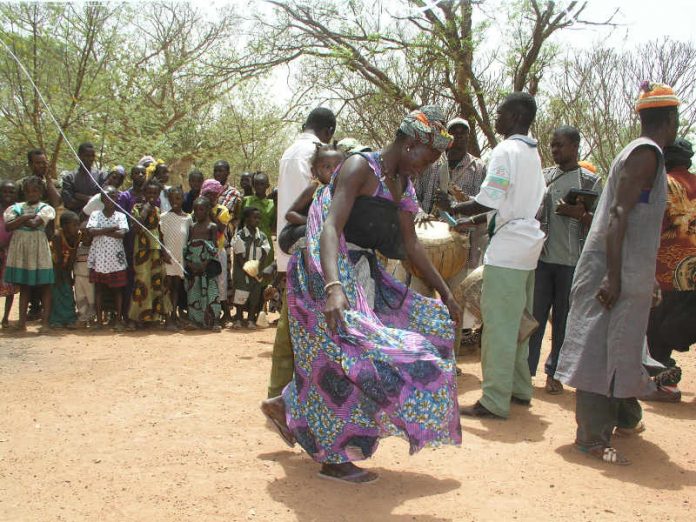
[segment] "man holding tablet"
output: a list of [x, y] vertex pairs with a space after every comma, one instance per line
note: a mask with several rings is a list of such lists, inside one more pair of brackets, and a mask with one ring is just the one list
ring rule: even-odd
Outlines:
[[569, 298], [575, 267], [591, 224], [594, 210], [601, 188], [601, 179], [588, 170], [578, 165], [580, 134], [576, 128], [569, 126], [561, 126], [554, 131], [551, 143], [551, 151], [556, 166], [544, 169], [543, 173], [547, 187], [540, 212], [539, 221], [547, 236], [535, 273], [535, 282], [533, 314], [540, 326], [530, 338], [528, 360], [531, 374], [535, 376], [540, 356], [541, 346], [550, 310], [553, 309], [552, 324], [552, 350], [545, 364], [546, 381], [545, 390], [551, 394], [562, 393], [563, 385], [554, 378], [560, 349], [563, 344], [569, 305]]

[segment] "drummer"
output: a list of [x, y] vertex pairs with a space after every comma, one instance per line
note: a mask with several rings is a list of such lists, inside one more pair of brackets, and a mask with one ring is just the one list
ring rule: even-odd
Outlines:
[[[435, 191], [435, 204], [444, 211], [450, 211], [452, 203], [463, 202], [475, 197], [479, 193], [486, 174], [486, 167], [482, 160], [468, 152], [470, 129], [468, 121], [460, 116], [449, 121], [447, 127], [454, 139], [452, 147], [447, 151], [447, 158], [449, 177], [449, 183]], [[483, 254], [488, 243], [488, 237], [486, 227], [486, 219], [485, 214], [476, 219], [480, 226], [470, 228], [469, 240], [470, 244], [469, 257], [467, 265], [467, 274], [483, 264]]]
[[[536, 141], [528, 136], [537, 109], [534, 97], [526, 93], [516, 92], [508, 95], [497, 111], [496, 132], [505, 138], [491, 153], [487, 176], [476, 199], [453, 206], [455, 212], [470, 216], [492, 211], [488, 228], [491, 241], [485, 252], [481, 304], [483, 323], [482, 347], [483, 395], [474, 405], [460, 409], [461, 414], [475, 417], [508, 418], [511, 402], [527, 405], [531, 402], [532, 392], [531, 376], [527, 362], [529, 348], [526, 342], [518, 343], [519, 328], [524, 311], [532, 312], [534, 272], [543, 243], [544, 235], [535, 216], [543, 198], [545, 187]], [[471, 217], [459, 219], [457, 229], [464, 230], [471, 225]]]

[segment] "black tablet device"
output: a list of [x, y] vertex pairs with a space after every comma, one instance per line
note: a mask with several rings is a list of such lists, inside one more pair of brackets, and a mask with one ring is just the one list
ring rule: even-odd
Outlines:
[[563, 198], [566, 203], [573, 205], [577, 204], [578, 200], [578, 197], [581, 197], [583, 203], [586, 209], [589, 210], [593, 208], [596, 200], [599, 194], [595, 191], [574, 188], [569, 190], [565, 197]]

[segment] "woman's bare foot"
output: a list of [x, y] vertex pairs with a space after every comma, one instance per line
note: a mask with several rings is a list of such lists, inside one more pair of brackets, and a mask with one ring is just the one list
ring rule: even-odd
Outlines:
[[268, 420], [272, 422], [281, 437], [290, 447], [294, 447], [296, 440], [294, 436], [287, 425], [285, 415], [285, 405], [282, 397], [275, 397], [275, 398], [264, 400], [261, 405], [261, 410]]
[[319, 476], [326, 479], [352, 483], [367, 483], [376, 481], [379, 477], [376, 473], [365, 470], [358, 467], [352, 463], [348, 462], [339, 464], [323, 464]]

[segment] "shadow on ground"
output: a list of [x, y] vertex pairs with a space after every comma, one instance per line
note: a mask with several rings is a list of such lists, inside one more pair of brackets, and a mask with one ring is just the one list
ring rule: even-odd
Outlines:
[[346, 484], [322, 479], [316, 476], [320, 466], [306, 456], [288, 451], [280, 451], [271, 453], [259, 454], [258, 459], [279, 463], [284, 469], [286, 477], [274, 481], [268, 484], [267, 489], [272, 498], [294, 512], [299, 520], [308, 521], [343, 520], [370, 520], [389, 522], [396, 522], [416, 520], [426, 522], [441, 522], [447, 519], [421, 513], [395, 514], [394, 510], [411, 499], [441, 495], [461, 487], [462, 483], [453, 479], [439, 479], [426, 474], [378, 468], [369, 468], [380, 475], [380, 480], [375, 483], [362, 485]]
[[534, 414], [530, 409], [522, 406], [512, 405], [509, 420], [485, 419], [479, 419], [468, 417], [462, 417], [462, 431], [487, 440], [513, 444], [523, 442], [538, 442], [544, 439], [544, 434], [550, 423], [542, 418], [542, 416]]
[[573, 444], [564, 445], [555, 450], [566, 461], [576, 464], [594, 468], [601, 472], [605, 477], [657, 490], [680, 490], [696, 486], [696, 472], [683, 468], [670, 460], [669, 455], [657, 445], [639, 437], [633, 437], [629, 439], [616, 439], [616, 443], [612, 443], [620, 453], [632, 461], [632, 465], [622, 466], [608, 464], [578, 451]]

